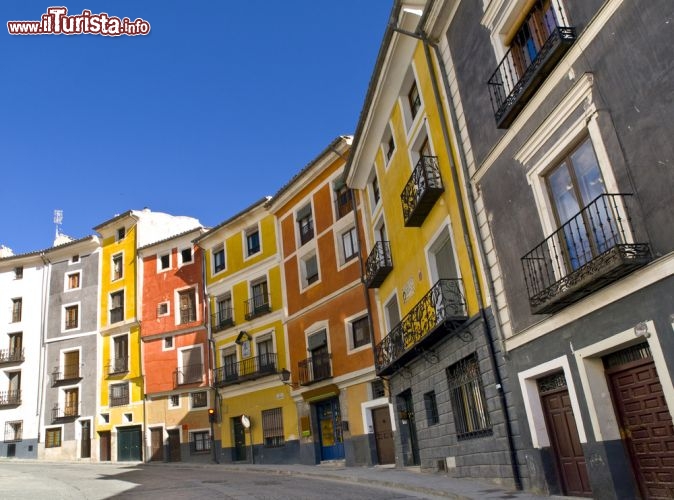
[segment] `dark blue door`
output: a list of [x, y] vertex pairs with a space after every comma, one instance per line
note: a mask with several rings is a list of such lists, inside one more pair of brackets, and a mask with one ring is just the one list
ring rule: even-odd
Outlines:
[[344, 451], [341, 416], [340, 411], [339, 402], [336, 398], [316, 404], [316, 408], [320, 439], [321, 449], [321, 460], [335, 460], [344, 458]]

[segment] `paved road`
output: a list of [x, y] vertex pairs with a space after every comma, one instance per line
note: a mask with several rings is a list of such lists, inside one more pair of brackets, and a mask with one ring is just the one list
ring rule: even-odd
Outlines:
[[60, 499], [129, 499], [133, 498], [169, 500], [178, 499], [235, 499], [239, 500], [256, 499], [328, 499], [337, 500], [354, 499], [385, 500], [423, 498], [434, 499], [439, 497], [424, 493], [321, 478], [282, 474], [269, 470], [230, 470], [220, 467], [205, 467], [185, 465], [105, 464], [65, 463], [22, 461], [1, 461], [0, 466], [0, 498], [7, 499], [53, 500]]

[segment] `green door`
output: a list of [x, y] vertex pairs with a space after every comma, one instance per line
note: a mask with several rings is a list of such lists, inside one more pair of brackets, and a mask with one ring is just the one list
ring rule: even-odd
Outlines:
[[142, 441], [142, 435], [141, 426], [134, 426], [130, 427], [118, 428], [117, 437], [117, 461], [141, 461], [142, 459], [141, 445]]

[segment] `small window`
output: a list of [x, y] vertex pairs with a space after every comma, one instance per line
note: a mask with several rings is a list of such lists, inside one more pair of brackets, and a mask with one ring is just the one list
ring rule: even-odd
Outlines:
[[217, 273], [225, 269], [225, 254], [224, 245], [222, 244], [212, 250], [213, 266], [213, 272]]
[[350, 189], [346, 185], [342, 179], [337, 184], [338, 187], [335, 187], [336, 206], [337, 220], [347, 215], [352, 212], [353, 208], [353, 195]]
[[129, 387], [128, 383], [122, 383], [118, 384], [114, 384], [110, 385], [110, 398], [109, 405], [110, 407], [121, 406], [129, 404]]
[[16, 298], [12, 300], [12, 321], [10, 321], [14, 323], [21, 322], [22, 318], [22, 298]]
[[46, 434], [45, 437], [45, 447], [50, 448], [61, 447], [61, 428], [48, 428], [44, 430]]
[[387, 129], [387, 133], [384, 139], [383, 144], [384, 154], [386, 159], [385, 164], [386, 162], [387, 167], [393, 155], [396, 147], [394, 138], [390, 125]]
[[312, 254], [302, 260], [302, 275], [303, 287], [306, 287], [319, 280], [319, 274], [317, 260], [316, 255]]
[[103, 413], [101, 414], [100, 415], [100, 419], [103, 424], [106, 424], [110, 422], [109, 413]]
[[371, 382], [372, 399], [375, 399], [385, 397], [386, 393], [383, 379], [377, 379]]
[[366, 345], [370, 343], [370, 332], [368, 315], [351, 322], [350, 326], [351, 336], [350, 342], [353, 349]]
[[408, 93], [408, 102], [410, 109], [412, 119], [415, 118], [421, 106], [421, 102], [419, 93], [416, 81], [413, 81], [410, 89]]
[[180, 253], [181, 257], [182, 264], [184, 264], [189, 263], [193, 261], [192, 248], [184, 248], [186, 249], [182, 249]]
[[311, 204], [307, 204], [298, 211], [296, 217], [299, 233], [300, 245], [303, 245], [314, 238], [314, 225]]
[[180, 407], [180, 395], [178, 394], [173, 394], [169, 396], [168, 400], [168, 404], [169, 408], [176, 408]]
[[67, 289], [70, 290], [79, 289], [80, 287], [80, 272], [75, 272], [67, 275]]
[[380, 190], [377, 176], [375, 174], [371, 182], [371, 187], [373, 203], [373, 208], [377, 205], [380, 199]]
[[247, 256], [251, 256], [255, 254], [260, 252], [260, 235], [259, 231], [257, 227], [247, 230], [246, 233]]
[[166, 336], [168, 337], [164, 337], [164, 349], [167, 350], [173, 349], [174, 345], [174, 343], [173, 336]]
[[211, 442], [210, 435], [208, 431], [198, 431], [194, 432], [190, 432], [190, 442], [191, 452], [196, 454], [209, 452], [211, 448]]
[[200, 391], [198, 392], [191, 393], [191, 404], [192, 408], [203, 408], [207, 407], [208, 403], [207, 391]]
[[23, 267], [21, 266], [14, 268], [14, 275], [15, 279], [22, 279], [23, 277]]
[[276, 408], [268, 410], [262, 410], [262, 422], [264, 446], [268, 448], [276, 447], [280, 447], [284, 445], [284, 437], [282, 411], [282, 408]]
[[112, 259], [112, 280], [117, 280], [123, 278], [123, 257], [121, 253], [113, 256]]
[[447, 375], [449, 384], [451, 404], [454, 414], [455, 426], [458, 440], [491, 434], [491, 426], [477, 358], [474, 354], [447, 368]]
[[168, 315], [170, 311], [169, 304], [169, 302], [163, 302], [158, 304], [157, 309], [157, 316], [159, 317]]
[[79, 306], [77, 305], [65, 306], [65, 321], [64, 328], [65, 330], [76, 329], [79, 327]]
[[431, 391], [424, 394], [424, 401], [426, 413], [426, 418], [428, 426], [436, 424], [439, 422], [439, 418], [435, 392]]
[[71, 263], [78, 263], [80, 259], [80, 256], [78, 255], [73, 255], [71, 258]]
[[342, 243], [342, 250], [343, 254], [344, 262], [346, 262], [358, 256], [358, 243], [356, 229], [354, 226], [341, 235]]
[[170, 253], [166, 253], [168, 254], [161, 255], [159, 258], [159, 270], [162, 271], [170, 269], [171, 265]]
[[124, 239], [126, 235], [125, 228], [123, 227], [117, 229], [117, 241]]

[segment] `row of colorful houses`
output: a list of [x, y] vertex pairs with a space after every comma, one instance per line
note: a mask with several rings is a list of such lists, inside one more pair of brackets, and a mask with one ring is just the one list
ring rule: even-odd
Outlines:
[[317, 463], [339, 460], [350, 466], [392, 465], [479, 479], [534, 491], [600, 498], [671, 498], [674, 494], [672, 340], [673, 255], [671, 149], [671, 4], [663, 0], [639, 6], [619, 0], [525, 0], [512, 1], [395, 0], [354, 136], [338, 136], [272, 197], [263, 198], [214, 227], [205, 229], [194, 219], [141, 210], [126, 212], [94, 228], [97, 234], [35, 253], [0, 257], [0, 326], [2, 330], [0, 419], [6, 424], [0, 455], [57, 459]]

